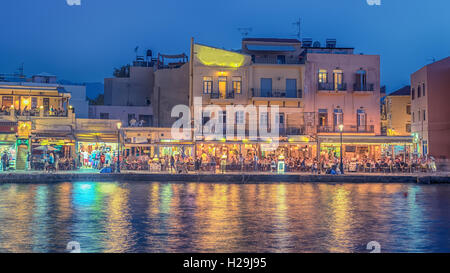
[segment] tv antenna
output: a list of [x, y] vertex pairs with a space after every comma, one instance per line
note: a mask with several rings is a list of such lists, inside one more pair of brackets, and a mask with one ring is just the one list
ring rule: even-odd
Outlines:
[[294, 22], [293, 24], [297, 29], [297, 31], [296, 35], [298, 39], [300, 39], [301, 33], [301, 19], [299, 16], [298, 21]]
[[240, 31], [243, 38], [244, 37], [248, 36], [248, 35], [251, 31], [252, 33], [252, 28], [250, 27], [245, 27], [241, 28], [238, 28], [238, 31]]

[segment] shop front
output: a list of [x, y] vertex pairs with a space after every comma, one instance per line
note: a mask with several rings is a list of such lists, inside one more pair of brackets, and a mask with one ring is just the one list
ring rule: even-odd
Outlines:
[[45, 159], [48, 155], [52, 153], [55, 157], [55, 167], [59, 170], [71, 170], [75, 168], [75, 142], [74, 137], [69, 134], [53, 134], [37, 134], [31, 137], [31, 154], [30, 165], [31, 169], [36, 170], [43, 170], [45, 166]]
[[[344, 160], [348, 162], [375, 161], [385, 158], [395, 159], [399, 157], [404, 160], [410, 159], [411, 153], [413, 146], [412, 138], [405, 136], [343, 136], [342, 141], [342, 155]], [[340, 159], [341, 151], [341, 143], [340, 136], [326, 136], [320, 138], [320, 156], [322, 160], [327, 160], [334, 161]]]
[[117, 161], [118, 147], [117, 142], [98, 142], [82, 141], [78, 141], [78, 163], [81, 168], [96, 169], [100, 169], [104, 167], [108, 167], [112, 164]]

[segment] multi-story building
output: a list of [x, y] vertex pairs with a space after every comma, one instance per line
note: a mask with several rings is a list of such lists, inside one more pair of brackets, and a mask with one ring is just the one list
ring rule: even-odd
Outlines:
[[[280, 113], [276, 120], [279, 126], [279, 148], [290, 154], [294, 151], [302, 151], [314, 157], [320, 152], [324, 155], [337, 156], [340, 152], [340, 129], [342, 125], [344, 155], [349, 158], [379, 157], [383, 154], [390, 155], [395, 153], [394, 146], [404, 146], [411, 142], [409, 137], [381, 137], [380, 119], [380, 56], [355, 54], [353, 48], [336, 48], [336, 40], [328, 39], [325, 47], [321, 47], [318, 43], [301, 42], [295, 39], [245, 38], [242, 42], [242, 49], [238, 51], [231, 51], [198, 44], [194, 45], [194, 58], [192, 78], [193, 84], [193, 97], [202, 97], [203, 107], [213, 104], [218, 106], [235, 105], [273, 106], [278, 105]], [[245, 113], [234, 113], [237, 126], [241, 123], [248, 124], [248, 118]], [[226, 123], [226, 112], [220, 117]], [[237, 149], [236, 143], [231, 143], [232, 149]], [[248, 141], [245, 147], [251, 147]], [[242, 152], [242, 144], [238, 150]]]
[[411, 136], [411, 99], [410, 94], [411, 86], [406, 86], [402, 88], [393, 92], [386, 96], [383, 102], [385, 104], [384, 106], [387, 123], [386, 124], [386, 131], [388, 136]]
[[2, 154], [6, 152], [10, 156], [11, 168], [23, 171], [26, 167], [26, 161], [29, 153], [33, 155], [49, 145], [55, 146], [55, 150], [62, 156], [66, 157], [70, 157], [74, 155], [74, 145], [75, 113], [69, 103], [70, 98], [70, 94], [60, 86], [56, 84], [28, 83], [23, 82], [17, 83], [0, 83], [0, 94], [1, 108], [0, 115], [0, 128], [2, 128], [0, 134], [0, 149]]
[[412, 130], [415, 146], [415, 151], [420, 155], [426, 156], [431, 155], [441, 162], [447, 162], [450, 157], [450, 144], [449, 140], [450, 130], [450, 109], [447, 104], [450, 100], [450, 57], [446, 58], [423, 67], [411, 75], [411, 101], [412, 123]]

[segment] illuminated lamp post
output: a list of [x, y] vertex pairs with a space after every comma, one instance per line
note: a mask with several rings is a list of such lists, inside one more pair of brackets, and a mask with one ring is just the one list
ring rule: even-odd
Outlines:
[[120, 122], [117, 123], [118, 134], [117, 138], [117, 142], [118, 148], [117, 146], [118, 151], [117, 162], [117, 172], [120, 173], [120, 129], [122, 125], [122, 123]]
[[344, 174], [343, 161], [343, 133], [344, 125], [342, 124], [339, 125], [340, 137], [340, 168], [341, 174]]

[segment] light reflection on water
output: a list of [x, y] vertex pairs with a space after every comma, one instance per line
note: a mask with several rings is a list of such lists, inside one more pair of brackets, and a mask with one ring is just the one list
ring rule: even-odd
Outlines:
[[82, 252], [368, 252], [366, 246], [369, 241], [379, 241], [382, 252], [450, 252], [450, 186], [393, 184], [257, 184], [159, 183], [115, 183], [78, 182], [51, 184], [0, 184], [0, 252], [64, 252], [68, 241], [80, 242]]

